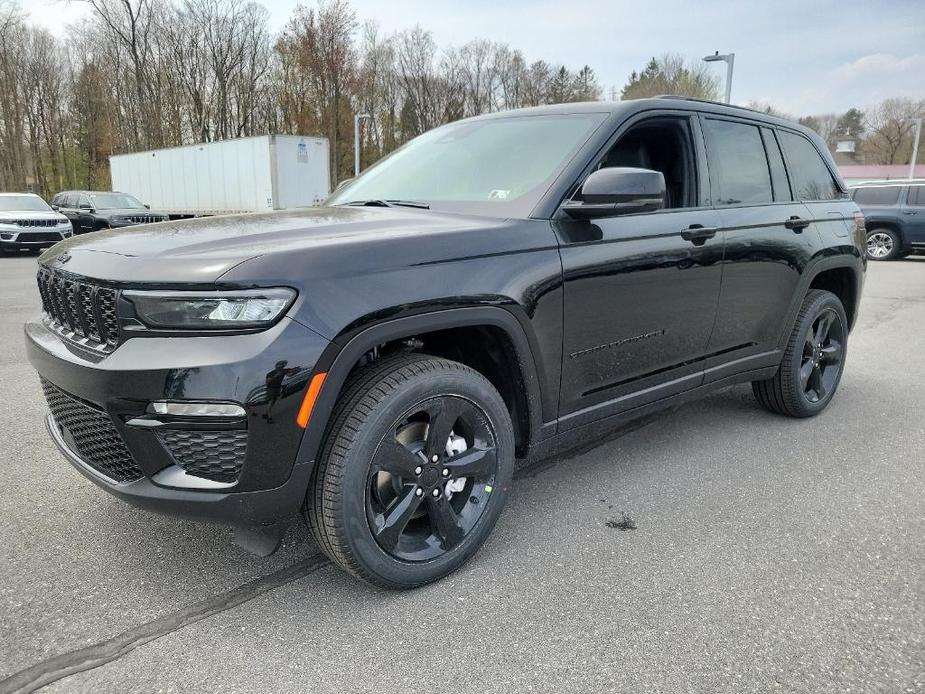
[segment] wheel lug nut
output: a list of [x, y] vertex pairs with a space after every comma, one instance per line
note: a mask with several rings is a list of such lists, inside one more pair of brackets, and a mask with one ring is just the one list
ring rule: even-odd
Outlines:
[[417, 466], [414, 470], [414, 471], [416, 475], [420, 475], [421, 474], [423, 469], [421, 466]]
[[447, 469], [443, 469], [442, 472], [442, 476], [444, 477], [448, 477], [450, 473], [451, 472]]
[[417, 488], [415, 491], [415, 495], [418, 496], [422, 496], [423, 494], [423, 489], [421, 488]]
[[435, 488], [432, 492], [432, 496], [437, 497], [441, 496], [440, 495], [440, 490]]
[[434, 454], [431, 459], [431, 461], [435, 463], [439, 460], [439, 456], [436, 454]]

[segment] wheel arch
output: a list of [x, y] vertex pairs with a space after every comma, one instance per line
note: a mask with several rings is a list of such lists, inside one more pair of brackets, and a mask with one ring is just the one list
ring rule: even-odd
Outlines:
[[900, 242], [901, 249], [908, 249], [909, 243], [901, 224], [895, 220], [891, 219], [886, 219], [874, 217], [870, 218], [865, 217], [865, 222], [866, 232], [868, 235], [879, 229], [886, 229], [896, 234]]
[[[319, 452], [335, 405], [351, 372], [360, 365], [365, 356], [382, 346], [439, 334], [444, 345], [448, 342], [447, 337], [455, 331], [470, 331], [474, 334], [490, 334], [504, 339], [508, 346], [504, 368], [491, 370], [477, 360], [455, 357], [460, 361], [480, 371], [499, 391], [507, 404], [514, 423], [518, 457], [525, 457], [543, 428], [544, 414], [533, 342], [520, 322], [511, 312], [503, 308], [482, 306], [447, 309], [380, 322], [353, 334], [335, 338], [319, 361], [316, 372], [326, 372], [324, 383], [315, 403], [299, 449], [298, 462], [313, 461]], [[421, 353], [454, 358], [453, 354], [441, 349], [424, 349]]]
[[818, 257], [809, 264], [804, 271], [794, 297], [780, 336], [778, 345], [780, 349], [784, 349], [795, 324], [799, 310], [808, 292], [812, 289], [823, 289], [836, 294], [842, 302], [849, 323], [848, 328], [852, 329], [856, 321], [864, 279], [865, 263], [858, 250], [855, 255], [843, 254], [836, 256]]

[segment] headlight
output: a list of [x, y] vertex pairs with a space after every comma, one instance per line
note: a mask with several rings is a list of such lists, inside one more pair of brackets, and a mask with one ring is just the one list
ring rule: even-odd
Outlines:
[[266, 328], [276, 322], [291, 305], [296, 295], [294, 290], [286, 288], [217, 292], [145, 291], [124, 291], [122, 295], [133, 303], [138, 317], [147, 327], [165, 329], [224, 330]]

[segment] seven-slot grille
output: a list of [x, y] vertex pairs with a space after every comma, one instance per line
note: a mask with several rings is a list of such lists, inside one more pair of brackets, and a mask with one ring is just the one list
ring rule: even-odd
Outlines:
[[60, 220], [56, 219], [13, 219], [9, 223], [22, 227], [30, 227], [35, 228], [40, 227], [44, 228], [51, 227], [57, 227]]
[[165, 217], [151, 215], [126, 215], [119, 218], [129, 222], [142, 224], [158, 222], [167, 220]]
[[119, 329], [116, 314], [116, 290], [89, 282], [77, 276], [46, 268], [40, 268], [37, 279], [44, 310], [57, 330], [66, 337], [102, 351], [111, 351], [119, 342]]
[[120, 483], [134, 481], [141, 478], [143, 474], [129, 452], [108, 415], [100, 409], [70, 395], [43, 378], [42, 387], [50, 410], [56, 425], [67, 431], [72, 440], [75, 451], [86, 464], [112, 480]]

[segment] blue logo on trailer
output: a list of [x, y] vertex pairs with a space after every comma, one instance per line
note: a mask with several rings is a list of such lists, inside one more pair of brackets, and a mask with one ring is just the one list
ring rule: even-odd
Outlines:
[[307, 146], [305, 143], [298, 143], [297, 160], [299, 162], [308, 162]]

